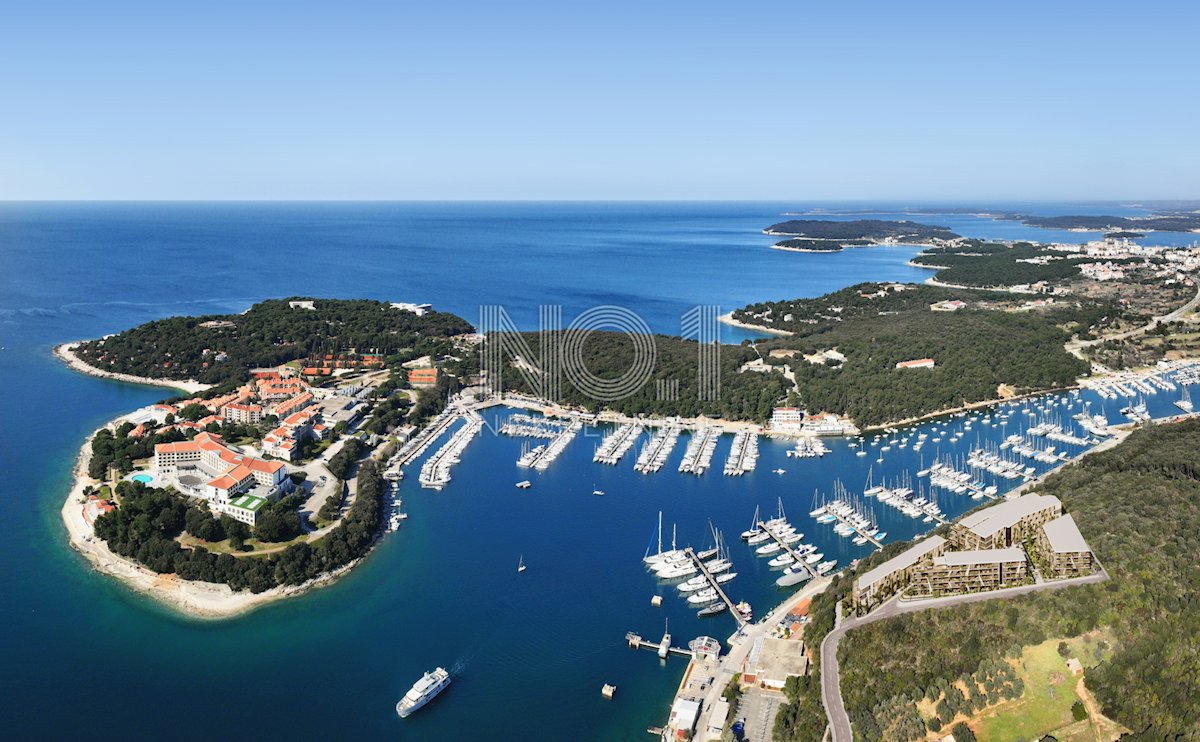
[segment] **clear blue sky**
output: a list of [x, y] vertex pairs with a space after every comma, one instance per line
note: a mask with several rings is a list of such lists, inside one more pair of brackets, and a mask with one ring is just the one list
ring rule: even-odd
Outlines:
[[277, 3], [60, 3], [5, 3], [0, 13], [0, 199], [1113, 199], [1200, 198], [1200, 61], [1196, 47], [1200, 2], [848, 3], [563, 2]]

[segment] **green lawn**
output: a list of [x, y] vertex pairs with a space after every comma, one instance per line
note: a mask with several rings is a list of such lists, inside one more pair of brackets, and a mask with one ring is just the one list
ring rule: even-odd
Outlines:
[[[1030, 740], [1075, 723], [1070, 709], [1079, 698], [1075, 691], [1083, 676], [1072, 676], [1067, 669], [1065, 659], [1056, 651], [1062, 638], [1056, 638], [1039, 645], [1026, 647], [1022, 653], [1019, 674], [1025, 683], [1025, 692], [1021, 698], [1003, 703], [984, 712], [982, 717], [969, 724], [975, 731], [980, 742], [1012, 742], [1019, 738]], [[1107, 632], [1094, 632], [1088, 636], [1067, 640], [1072, 652], [1067, 657], [1077, 657], [1085, 667], [1093, 667], [1101, 661], [1094, 656], [1100, 640], [1112, 641]], [[1066, 680], [1058, 685], [1051, 685], [1050, 678], [1053, 673], [1061, 673]], [[1112, 651], [1103, 652], [1105, 657]]]

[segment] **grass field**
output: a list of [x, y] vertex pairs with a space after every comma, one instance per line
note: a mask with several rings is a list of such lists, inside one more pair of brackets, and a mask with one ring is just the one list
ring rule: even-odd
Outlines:
[[[1025, 681], [1025, 693], [1021, 698], [992, 707], [970, 722], [980, 742], [1014, 742], [1019, 739], [1031, 740], [1052, 732], [1061, 740], [1068, 739], [1072, 742], [1092, 742], [1095, 738], [1090, 721], [1074, 722], [1070, 707], [1080, 699], [1076, 689], [1084, 676], [1072, 676], [1067, 669], [1065, 660], [1057, 651], [1061, 638], [1056, 638], [1039, 645], [1025, 647], [1018, 666], [1019, 675]], [[1085, 668], [1094, 667], [1111, 653], [1112, 636], [1106, 631], [1097, 631], [1065, 641], [1071, 649], [1067, 656], [1078, 658]], [[1098, 658], [1096, 650], [1101, 647], [1108, 647], [1101, 650]]]

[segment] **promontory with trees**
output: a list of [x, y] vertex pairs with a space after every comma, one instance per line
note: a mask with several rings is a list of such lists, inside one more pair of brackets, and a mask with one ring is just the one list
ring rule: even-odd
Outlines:
[[947, 227], [936, 225], [928, 225], [906, 221], [890, 221], [865, 219], [848, 221], [824, 220], [791, 220], [775, 224], [765, 229], [764, 234], [793, 236], [802, 239], [791, 239], [776, 243], [773, 247], [778, 249], [808, 252], [835, 252], [847, 247], [862, 247], [879, 244], [885, 241], [908, 243], [923, 243], [952, 240], [959, 237]]
[[[1012, 294], [948, 289], [923, 285], [867, 283], [815, 298], [754, 304], [733, 313], [734, 319], [792, 333], [787, 337], [761, 341], [756, 346], [766, 363], [792, 369], [801, 403], [810, 410], [850, 416], [860, 425], [876, 425], [908, 419], [1008, 395], [1067, 387], [1090, 369], [1087, 363], [1065, 351], [1064, 344], [1074, 336], [1090, 336], [1126, 316], [1119, 306], [1096, 301], [1025, 312], [1003, 311], [1020, 305]], [[846, 360], [811, 363], [802, 358], [835, 348]], [[934, 359], [934, 368], [911, 370], [896, 367], [898, 363], [925, 358]], [[961, 300], [965, 305], [956, 311], [933, 311], [933, 304]]]
[[422, 316], [379, 300], [290, 299], [261, 301], [242, 314], [175, 317], [153, 321], [117, 334], [80, 344], [74, 351], [79, 359], [104, 371], [165, 380], [193, 380], [215, 385], [246, 381], [250, 368], [275, 366], [292, 361], [342, 354], [417, 357], [451, 352], [450, 337], [472, 332], [471, 324], [452, 314], [430, 311]]

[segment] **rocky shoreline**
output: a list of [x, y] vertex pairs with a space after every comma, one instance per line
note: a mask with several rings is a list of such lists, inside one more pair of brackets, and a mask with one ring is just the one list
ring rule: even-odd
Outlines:
[[93, 376], [131, 383], [178, 389], [192, 394], [210, 389], [212, 385], [206, 384], [193, 380], [179, 381], [136, 376], [105, 371], [88, 364], [77, 357], [73, 351], [80, 343], [64, 343], [53, 348], [53, 354], [75, 371]]
[[718, 317], [718, 321], [728, 325], [745, 329], [765, 332], [773, 335], [784, 336], [790, 336], [795, 333], [789, 331], [771, 328], [759, 325], [755, 325], [743, 323], [733, 319], [731, 312]]

